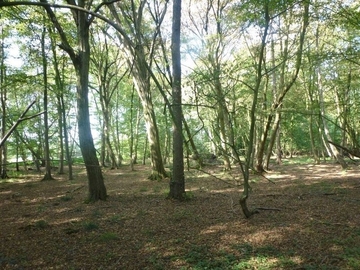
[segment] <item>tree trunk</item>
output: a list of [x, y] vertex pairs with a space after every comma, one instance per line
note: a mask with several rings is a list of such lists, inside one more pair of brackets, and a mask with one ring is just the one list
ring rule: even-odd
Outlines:
[[63, 121], [65, 121], [66, 120], [62, 118], [61, 105], [60, 101], [59, 94], [57, 94], [57, 112], [58, 120], [59, 138], [59, 157], [58, 170], [58, 174], [64, 174], [64, 138], [63, 125]]
[[68, 138], [67, 129], [66, 116], [66, 112], [64, 100], [64, 83], [62, 77], [61, 79], [61, 74], [59, 64], [59, 60], [57, 53], [52, 27], [48, 26], [49, 31], [51, 40], [51, 47], [53, 55], [53, 66], [55, 73], [56, 94], [57, 98], [58, 119], [59, 131], [59, 144], [60, 148], [59, 157], [59, 167], [58, 174], [64, 174], [64, 156], [66, 156], [68, 167], [68, 179], [73, 181], [72, 165]]
[[62, 117], [63, 123], [62, 121], [64, 138], [65, 148], [66, 157], [68, 168], [68, 180], [73, 180], [72, 158], [70, 147], [68, 131], [66, 117], [66, 111], [64, 99], [63, 94], [61, 94], [60, 97], [61, 107]]
[[[91, 131], [88, 94], [89, 90], [89, 69], [90, 57], [89, 34], [89, 28], [90, 24], [88, 14], [80, 11], [72, 12], [77, 29], [77, 40], [78, 50], [76, 53], [70, 45], [65, 34], [54, 13], [50, 7], [44, 6], [49, 16], [51, 21], [57, 29], [62, 42], [61, 47], [63, 49], [68, 53], [73, 63], [76, 72], [77, 84], [77, 115], [79, 138], [81, 152], [84, 160], [88, 178], [89, 190], [88, 200], [90, 201], [105, 200], [107, 196], [106, 188], [105, 187], [103, 177], [97, 156]], [[85, 0], [78, 0], [78, 7], [85, 8]], [[73, 4], [71, 0], [67, 0], [69, 4]]]
[[[272, 127], [272, 134], [271, 134], [267, 152], [267, 154], [265, 167], [268, 171], [269, 167], [270, 161], [272, 154], [273, 150], [276, 140], [280, 138], [279, 135], [279, 131], [281, 116], [281, 114], [278, 110], [275, 115], [275, 119], [273, 124]], [[281, 153], [280, 156], [277, 150], [277, 164], [280, 164], [281, 162]], [[280, 143], [278, 140], [277, 145], [280, 145]]]
[[167, 174], [164, 167], [162, 157], [160, 146], [159, 134], [156, 119], [151, 96], [150, 83], [147, 73], [146, 66], [137, 63], [137, 70], [133, 72], [135, 79], [135, 85], [142, 104], [145, 123], [147, 132], [148, 142], [150, 148], [150, 152], [152, 172], [148, 179], [156, 180], [166, 178]]
[[[332, 141], [332, 140], [325, 116], [325, 107], [323, 93], [322, 75], [320, 66], [319, 66], [316, 71], [317, 84], [319, 100], [320, 110], [320, 114], [322, 123], [324, 138], [324, 143], [331, 153], [331, 154], [339, 163], [343, 169], [344, 169], [348, 168], [346, 163], [337, 149], [334, 145], [328, 143], [328, 141]], [[319, 38], [320, 32], [319, 34], [319, 30], [317, 27], [316, 34], [316, 47], [319, 53]]]
[[314, 112], [313, 108], [314, 104], [313, 95], [313, 84], [311, 83], [309, 83], [308, 90], [308, 102], [306, 102], [306, 109], [310, 111], [309, 128], [309, 132], [311, 147], [312, 154], [315, 162], [316, 164], [320, 164], [320, 160], [315, 144], [315, 139], [313, 125], [314, 127], [314, 122], [313, 118], [314, 118], [313, 114]]
[[[285, 83], [285, 77], [284, 73], [286, 61], [288, 57], [288, 46], [289, 36], [286, 37], [284, 49], [284, 57], [285, 61], [283, 63], [281, 77], [282, 82], [278, 96], [273, 101], [270, 113], [267, 119], [266, 126], [261, 138], [261, 142], [257, 154], [257, 159], [256, 170], [260, 172], [264, 171], [263, 166], [263, 158], [265, 147], [266, 140], [268, 135], [270, 126], [274, 113], [278, 110], [282, 103], [286, 95], [292, 87], [297, 79], [301, 65], [302, 61], [303, 49], [305, 40], [305, 36], [309, 22], [309, 2], [305, 1], [304, 4], [303, 23], [300, 31], [298, 48], [296, 54], [296, 59], [294, 71], [291, 77], [287, 83]], [[287, 34], [288, 36], [290, 32], [288, 27]]]
[[138, 149], [139, 135], [140, 115], [140, 109], [137, 107], [136, 117], [135, 122], [135, 126], [133, 125], [134, 115], [133, 117], [134, 101], [134, 92], [132, 93], [131, 106], [131, 121], [130, 126], [131, 124], [130, 147], [129, 145], [130, 151], [130, 164], [131, 170], [134, 170], [134, 165], [137, 164], [137, 151]]
[[[1, 39], [0, 42], [0, 61], [1, 59], [0, 66], [0, 89], [1, 101], [0, 99], [1, 105], [1, 114], [2, 112], [1, 121], [1, 138], [4, 138], [6, 134], [6, 124], [7, 110], [6, 106], [7, 94], [7, 88], [5, 82], [6, 73], [4, 60], [5, 58], [3, 39]], [[4, 179], [8, 177], [7, 174], [7, 165], [6, 167], [7, 159], [7, 146], [5, 142], [0, 149], [0, 168], [1, 178]], [[3, 30], [0, 26], [1, 30], [1, 36], [3, 36]]]
[[45, 174], [42, 180], [44, 181], [49, 180], [54, 180], [54, 179], [51, 174], [51, 162], [50, 157], [49, 136], [48, 113], [48, 86], [47, 65], [47, 61], [45, 49], [45, 37], [46, 33], [45, 20], [45, 16], [44, 18], [44, 24], [42, 33], [41, 38], [41, 50], [42, 60], [43, 72], [43, 76], [44, 90], [43, 95], [44, 123], [44, 148], [45, 170]]
[[251, 158], [253, 153], [255, 138], [255, 133], [256, 113], [258, 102], [258, 97], [262, 80], [263, 62], [265, 54], [265, 50], [267, 39], [269, 27], [270, 20], [269, 9], [269, 5], [268, 1], [265, 1], [264, 8], [264, 14], [265, 22], [264, 31], [262, 37], [261, 45], [259, 53], [259, 57], [257, 62], [256, 73], [256, 83], [254, 87], [252, 104], [251, 109], [249, 113], [250, 122], [249, 139], [246, 151], [245, 161], [244, 166], [240, 161], [240, 166], [243, 176], [243, 191], [240, 197], [239, 202], [243, 212], [243, 213], [247, 219], [257, 212], [255, 211], [250, 211], [247, 205], [247, 200], [249, 196], [250, 190], [250, 185], [249, 181], [250, 173]]
[[[119, 39], [125, 46], [127, 53], [132, 57], [127, 60], [130, 68], [131, 68], [135, 86], [143, 108], [144, 119], [146, 127], [149, 147], [150, 147], [150, 152], [152, 172], [148, 179], [162, 179], [167, 177], [162, 158], [159, 139], [159, 135], [152, 99], [150, 80], [151, 74], [152, 50], [153, 48], [150, 49], [150, 65], [147, 61], [147, 54], [145, 51], [148, 47], [148, 40], [144, 40], [142, 29], [143, 10], [147, 1], [140, 1], [139, 6], [135, 7], [135, 2], [131, 0], [132, 20], [127, 20], [128, 18], [125, 10], [120, 6], [116, 8], [115, 5], [109, 5], [110, 10], [116, 22], [120, 25], [129, 25], [132, 31], [131, 38], [124, 30], [119, 27], [117, 32]], [[119, 8], [124, 18], [124, 23], [119, 15]], [[157, 33], [153, 36], [157, 38]]]
[[183, 145], [182, 122], [183, 117], [182, 112], [182, 99], [181, 76], [180, 34], [181, 24], [181, 0], [174, 0], [173, 5], [172, 37], [172, 43], [171, 47], [172, 59], [173, 81], [172, 89], [173, 107], [174, 120], [173, 129], [173, 171], [171, 176], [169, 197], [174, 199], [181, 200], [185, 199], [185, 183], [184, 168]]
[[[75, 60], [75, 65], [77, 76], [77, 102], [78, 112], [77, 117], [78, 123], [79, 141], [82, 154], [85, 164], [88, 178], [89, 188], [89, 201], [105, 200], [107, 196], [106, 188], [105, 187], [102, 173], [96, 153], [91, 130], [88, 95], [90, 50], [89, 41], [89, 24], [87, 20], [87, 14], [82, 12], [78, 12], [77, 20], [78, 42], [79, 49], [78, 54]], [[83, 0], [79, 0], [79, 6], [84, 7], [86, 2]]]

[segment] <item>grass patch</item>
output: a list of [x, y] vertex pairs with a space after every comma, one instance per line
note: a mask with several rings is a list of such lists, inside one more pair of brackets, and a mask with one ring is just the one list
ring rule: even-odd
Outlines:
[[141, 187], [139, 191], [140, 193], [144, 193], [148, 191], [148, 188], [146, 187]]
[[46, 211], [47, 207], [44, 205], [38, 205], [37, 207], [37, 211], [38, 213], [42, 213]]
[[98, 229], [99, 228], [98, 224], [92, 221], [85, 221], [82, 225], [84, 230], [87, 231], [93, 231]]
[[112, 215], [109, 219], [108, 219], [111, 223], [116, 224], [121, 222], [122, 220], [122, 216], [117, 214]]
[[151, 264], [151, 269], [157, 270], [161, 270], [165, 269], [165, 267], [163, 263], [162, 262], [161, 258], [157, 257], [159, 256], [154, 254], [149, 257], [149, 264]]
[[[203, 269], [215, 269], [213, 270], [220, 269], [218, 270], [225, 269], [233, 269], [234, 266], [238, 259], [235, 255], [222, 250], [214, 253], [205, 245], [194, 245], [190, 247], [189, 252], [185, 256], [185, 261], [190, 265], [191, 265], [190, 269], [198, 270]], [[243, 267], [238, 269], [244, 269]]]
[[40, 229], [44, 229], [48, 227], [49, 225], [47, 221], [43, 220], [39, 220], [34, 223], [34, 227]]
[[193, 215], [191, 211], [187, 209], [180, 209], [182, 210], [177, 210], [172, 214], [170, 218], [172, 221], [179, 222], [186, 219], [190, 219]]
[[105, 242], [111, 241], [119, 239], [118, 235], [116, 233], [112, 232], [106, 232], [100, 235], [100, 240], [104, 242]]
[[91, 216], [95, 219], [97, 219], [103, 216], [103, 213], [98, 209], [94, 209], [92, 212]]
[[74, 197], [68, 194], [65, 195], [60, 197], [60, 200], [64, 202], [71, 201], [73, 198]]

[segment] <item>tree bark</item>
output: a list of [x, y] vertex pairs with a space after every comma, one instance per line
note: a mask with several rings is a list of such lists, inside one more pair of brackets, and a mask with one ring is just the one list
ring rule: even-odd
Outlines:
[[[6, 132], [6, 124], [7, 110], [6, 106], [7, 96], [7, 88], [5, 82], [6, 75], [5, 62], [4, 63], [5, 57], [4, 46], [3, 41], [4, 43], [3, 37], [0, 41], [0, 61], [1, 59], [0, 66], [0, 89], [1, 114], [2, 112], [1, 121], [1, 135], [2, 139], [5, 136]], [[8, 145], [4, 144], [3, 145], [0, 149], [0, 168], [1, 178], [4, 179], [8, 177], [7, 174], [7, 165], [6, 167], [7, 159], [7, 146]], [[3, 36], [3, 30], [1, 26], [0, 25], [1, 32], [1, 36]]]
[[50, 157], [49, 136], [48, 113], [48, 86], [47, 65], [47, 61], [45, 49], [45, 38], [46, 34], [45, 17], [43, 23], [44, 24], [43, 29], [41, 36], [41, 53], [42, 57], [43, 77], [44, 88], [43, 95], [43, 101], [44, 117], [43, 121], [44, 127], [44, 148], [45, 170], [45, 174], [43, 178], [42, 179], [43, 181], [50, 180], [54, 180], [54, 179], [51, 174], [51, 162]]
[[[88, 178], [89, 188], [89, 201], [105, 200], [107, 196], [106, 188], [105, 187], [102, 173], [96, 153], [91, 130], [90, 119], [88, 94], [89, 78], [90, 47], [89, 42], [89, 23], [87, 19], [88, 15], [82, 12], [77, 12], [77, 24], [78, 42], [79, 50], [74, 62], [77, 78], [77, 102], [78, 112], [77, 116], [79, 133], [79, 141], [82, 154], [85, 164]], [[85, 1], [83, 0], [78, 1], [80, 7], [85, 7]]]
[[[88, 94], [89, 90], [89, 72], [90, 54], [89, 35], [90, 19], [88, 14], [84, 12], [74, 11], [72, 12], [76, 25], [78, 50], [76, 53], [70, 45], [65, 34], [54, 13], [49, 6], [44, 6], [52, 23], [59, 33], [62, 43], [60, 47], [68, 53], [73, 63], [75, 69], [77, 81], [77, 117], [80, 147], [87, 173], [89, 189], [88, 201], [106, 200], [107, 194], [100, 165], [97, 157], [92, 135], [91, 131]], [[85, 8], [85, 0], [78, 0], [78, 7]], [[71, 0], [67, 0], [69, 4], [76, 4]], [[46, 0], [40, 0], [44, 2]]]
[[173, 130], [173, 170], [170, 182], [170, 190], [169, 197], [174, 199], [181, 200], [185, 199], [185, 183], [184, 168], [183, 145], [182, 122], [183, 117], [182, 112], [182, 100], [181, 77], [181, 66], [180, 43], [181, 14], [181, 0], [174, 0], [173, 5], [172, 37], [172, 44], [171, 48], [172, 58], [173, 82], [172, 88], [173, 108], [174, 119]]
[[[123, 29], [117, 28], [119, 40], [125, 45], [126, 50], [129, 55], [128, 63], [131, 68], [135, 86], [142, 104], [145, 123], [147, 132], [148, 142], [150, 148], [150, 152], [152, 172], [148, 179], [162, 179], [168, 177], [164, 167], [160, 146], [159, 135], [152, 99], [150, 79], [151, 75], [151, 66], [153, 49], [152, 47], [148, 53], [150, 56], [150, 64], [147, 63], [147, 54], [144, 50], [148, 49], [148, 40], [145, 40], [142, 32], [143, 16], [143, 10], [146, 3], [145, 1], [140, 1], [139, 7], [135, 7], [135, 1], [131, 0], [131, 17], [120, 5], [119, 9], [123, 16], [125, 22], [122, 21], [114, 4], [109, 6], [111, 12], [118, 25], [129, 25], [132, 30], [131, 37]], [[157, 37], [157, 33], [152, 36]]]
[[253, 90], [253, 99], [251, 107], [250, 116], [250, 122], [249, 139], [246, 151], [245, 161], [244, 166], [240, 161], [240, 165], [243, 176], [243, 191], [240, 197], [239, 202], [243, 212], [243, 213], [247, 219], [257, 212], [256, 211], [250, 210], [247, 205], [247, 200], [249, 196], [250, 190], [250, 183], [249, 183], [251, 159], [254, 150], [255, 134], [256, 111], [262, 78], [263, 62], [265, 54], [265, 49], [267, 40], [270, 21], [269, 8], [269, 4], [268, 0], [266, 0], [264, 6], [264, 16], [265, 22], [264, 31], [262, 35], [261, 45], [259, 53], [259, 57], [257, 62], [256, 73], [256, 82], [255, 86]]
[[[302, 26], [300, 31], [298, 48], [296, 54], [296, 58], [294, 71], [289, 81], [286, 84], [284, 78], [279, 94], [272, 104], [271, 110], [268, 116], [265, 129], [262, 135], [259, 150], [257, 153], [257, 158], [256, 167], [257, 171], [262, 172], [264, 171], [263, 163], [263, 159], [264, 155], [265, 145], [271, 124], [274, 114], [281, 106], [284, 99], [286, 95], [292, 87], [297, 80], [301, 65], [302, 61], [303, 49], [305, 40], [305, 36], [309, 22], [309, 2], [305, 0], [304, 5], [304, 9]], [[288, 51], [288, 37], [285, 41], [285, 46], [284, 51], [285, 59], [287, 59]], [[283, 70], [285, 67], [285, 60], [283, 64]], [[288, 29], [287, 34], [290, 33]]]
[[[322, 75], [320, 66], [319, 65], [316, 71], [317, 84], [319, 100], [320, 110], [320, 114], [322, 123], [324, 138], [323, 142], [326, 147], [328, 148], [331, 153], [331, 154], [340, 164], [343, 169], [347, 169], [347, 163], [346, 163], [337, 149], [333, 144], [329, 144], [328, 141], [332, 141], [332, 139], [330, 133], [325, 116], [325, 107], [323, 93]], [[316, 33], [316, 47], [318, 51], [318, 53], [320, 52], [319, 41], [320, 34], [319, 32], [319, 28], [317, 28]]]

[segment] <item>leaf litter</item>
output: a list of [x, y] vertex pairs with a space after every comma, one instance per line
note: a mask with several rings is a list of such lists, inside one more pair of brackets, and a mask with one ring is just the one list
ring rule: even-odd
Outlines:
[[87, 192], [87, 180], [83, 173], [83, 168], [76, 168], [78, 174], [73, 181], [67, 181], [66, 176], [54, 175], [55, 181], [40, 182], [42, 175], [36, 174], [0, 184], [1, 237], [0, 246], [0, 269], [7, 269], [356, 269], [360, 268], [360, 199], [359, 166], [355, 163], [346, 172], [332, 163], [317, 165], [290, 165], [274, 166], [264, 177], [253, 175], [252, 192], [248, 202], [250, 208], [258, 208], [260, 212], [249, 219], [245, 219], [238, 204], [241, 188], [236, 170], [225, 174], [220, 166], [205, 167], [209, 174], [194, 170], [187, 173], [187, 201], [180, 202], [167, 199], [168, 181], [147, 181], [149, 166], [136, 165], [134, 172], [125, 166], [118, 170], [104, 170], [105, 182], [109, 195], [108, 200], [90, 204], [85, 203]]

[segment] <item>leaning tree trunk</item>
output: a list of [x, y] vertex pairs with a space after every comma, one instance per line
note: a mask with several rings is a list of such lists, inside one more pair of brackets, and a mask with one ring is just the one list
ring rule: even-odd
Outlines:
[[[135, 86], [139, 96], [142, 104], [144, 117], [147, 133], [148, 141], [150, 149], [151, 164], [152, 168], [152, 172], [149, 178], [154, 180], [166, 178], [167, 174], [164, 167], [160, 146], [160, 142], [158, 129], [151, 95], [150, 81], [149, 74], [147, 70], [146, 65], [141, 62], [145, 61], [145, 57], [141, 59], [138, 59], [133, 71]], [[140, 50], [139, 55], [143, 55], [143, 51], [142, 47], [137, 49]]]

